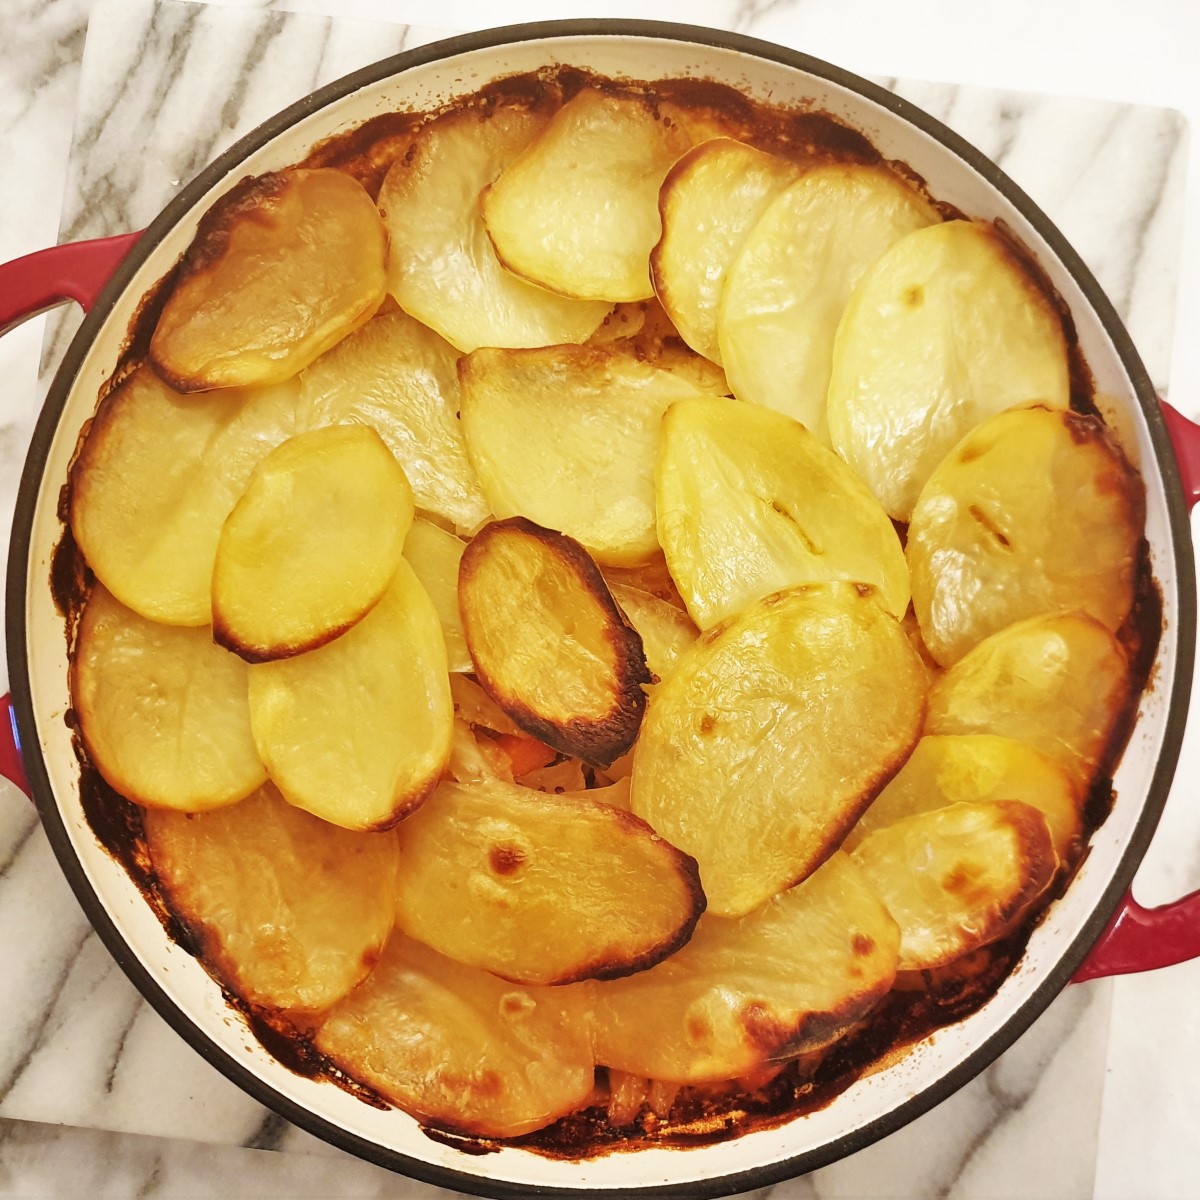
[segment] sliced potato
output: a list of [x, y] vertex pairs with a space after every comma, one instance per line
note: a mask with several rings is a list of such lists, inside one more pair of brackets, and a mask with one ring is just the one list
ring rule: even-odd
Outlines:
[[925, 732], [933, 734], [993, 733], [1028, 743], [1061, 764], [1083, 790], [1105, 759], [1109, 738], [1128, 701], [1129, 669], [1124, 651], [1110, 632], [1089, 616], [1073, 614], [1030, 619], [1016, 624], [984, 640], [932, 684]]
[[267, 389], [231, 389], [185, 397], [164, 384], [150, 367], [140, 367], [102, 401], [70, 474], [70, 529], [91, 568], [112, 594], [144, 617], [170, 624], [198, 626], [211, 624], [211, 579], [220, 530], [257, 464], [272, 448], [296, 433], [298, 389], [292, 381]]
[[659, 118], [646, 98], [585, 87], [560, 109], [537, 138], [486, 189], [480, 199], [484, 222], [501, 261], [509, 270], [558, 294], [612, 302], [641, 300], [653, 294], [647, 259], [661, 232], [657, 196], [669, 168], [691, 145], [683, 131]]
[[580, 1107], [594, 1088], [594, 1063], [584, 1014], [591, 985], [549, 988], [513, 985], [476, 968], [456, 963], [396, 931], [371, 977], [333, 1010], [315, 1038], [316, 1046], [352, 1077], [360, 1080], [423, 1121], [464, 1134], [485, 1137], [510, 1137], [535, 1130]]
[[276, 383], [290, 377], [370, 317], [384, 300], [387, 237], [377, 209], [361, 184], [348, 174], [334, 169], [298, 169], [265, 175], [233, 189], [203, 218], [167, 299], [150, 342], [150, 358], [158, 372], [180, 392]]
[[703, 630], [740, 611], [757, 598], [798, 583], [845, 580], [876, 585], [885, 608], [900, 617], [909, 604], [908, 572], [898, 534], [877, 501], [843, 461], [794, 420], [770, 410], [731, 399], [702, 398], [677, 402], [664, 417], [656, 469], [658, 535], [673, 577], [693, 619]]
[[445, 784], [399, 828], [401, 867], [396, 914], [403, 931], [452, 958], [519, 983], [558, 984], [593, 978], [614, 978], [649, 968], [687, 942], [705, 905], [694, 861], [660, 838], [639, 818], [581, 794], [569, 798], [496, 782]]
[[898, 774], [890, 781], [846, 837], [842, 848], [852, 851], [866, 836], [907, 817], [962, 801], [1018, 800], [1039, 810], [1046, 819], [1058, 860], [1068, 861], [1081, 833], [1083, 794], [1063, 767], [1039, 750], [1013, 739], [989, 734], [958, 735], [930, 735], [922, 738]]
[[332, 643], [295, 657], [254, 665], [250, 670], [249, 695], [253, 736], [272, 779], [289, 802], [346, 829], [385, 829], [413, 810], [431, 793], [450, 756], [453, 718], [444, 642], [436, 610], [408, 564], [402, 559], [384, 596], [358, 624]]
[[837, 332], [828, 397], [828, 416], [833, 444], [864, 480], [894, 519], [908, 521], [925, 482], [962, 436], [988, 417], [1030, 400], [1063, 410], [1070, 404], [1069, 368], [1062, 319], [1003, 238], [991, 226], [964, 221], [951, 221], [915, 231], [896, 242], [863, 277], [850, 299]]
[[630, 349], [555, 346], [529, 350], [481, 349], [459, 361], [462, 421], [468, 450], [492, 510], [501, 518], [520, 515], [579, 540], [599, 562], [626, 565], [646, 560], [659, 548], [655, 531], [654, 466], [661, 420], [668, 406], [682, 398], [708, 394], [683, 374], [642, 361]]
[[661, 681], [670, 674], [682, 653], [695, 642], [700, 633], [687, 614], [675, 606], [645, 591], [619, 583], [611, 583], [611, 594], [642, 639], [647, 664], [652, 673]]
[[1040, 811], [1017, 800], [1000, 800], [984, 803], [963, 802], [910, 816], [870, 834], [851, 855], [901, 928], [900, 970], [935, 969], [1012, 931], [1052, 880], [1058, 865], [1046, 819]]
[[651, 695], [633, 763], [631, 807], [659, 833], [698, 861], [710, 912], [723, 916], [742, 916], [775, 893], [804, 879], [837, 847], [848, 829], [905, 759], [918, 739], [924, 708], [924, 672], [904, 633], [867, 586], [835, 583], [800, 587], [768, 596], [701, 637]]
[[625, 752], [635, 741], [645, 707], [644, 686], [651, 680], [640, 638], [616, 606], [595, 564], [576, 541], [519, 517], [488, 524], [468, 546], [462, 560], [459, 589], [463, 626], [478, 680], [519, 726], [557, 750], [603, 766]]
[[91, 593], [79, 625], [72, 670], [72, 696], [81, 734], [92, 762], [115, 791], [142, 805], [197, 812], [233, 803], [258, 788], [267, 778], [251, 734], [246, 663], [213, 643], [209, 629], [169, 626], [152, 622], [124, 607], [99, 583]]
[[699, 353], [720, 364], [721, 360], [717, 332], [717, 313], [727, 273], [750, 230], [773, 197], [800, 175], [800, 168], [789, 161], [730, 138], [715, 138], [695, 147], [674, 164], [663, 183], [658, 200], [663, 232], [649, 259], [655, 291], [686, 342]]
[[897, 925], [850, 857], [837, 851], [804, 882], [777, 895], [737, 921], [705, 915], [690, 942], [680, 952], [645, 973], [595, 986], [594, 1045], [598, 1063], [664, 1080], [692, 1083], [736, 1078], [829, 1044], [869, 1013], [890, 989], [897, 969], [900, 936]]
[[418, 518], [413, 521], [404, 543], [403, 554], [433, 604], [440, 622], [446, 647], [448, 665], [450, 672], [470, 672], [472, 666], [458, 607], [458, 577], [460, 564], [465, 545], [458, 538], [426, 520]]
[[464, 353], [482, 346], [530, 346], [583, 341], [599, 326], [611, 306], [607, 302], [559, 297], [512, 275], [502, 267], [485, 230], [479, 207], [479, 194], [545, 126], [549, 118], [540, 113], [505, 106], [455, 111], [422, 127], [407, 150], [397, 157], [381, 188], [378, 201], [390, 239], [388, 287], [402, 309], [430, 327]]
[[458, 353], [449, 343], [399, 309], [373, 319], [307, 368], [300, 377], [306, 428], [357, 422], [374, 427], [402, 466], [420, 510], [438, 516], [464, 534], [474, 532], [491, 514], [467, 455], [459, 420]]
[[287, 804], [269, 784], [232, 807], [197, 815], [150, 811], [145, 816], [147, 845], [152, 865], [174, 911], [201, 940], [205, 961], [214, 964], [220, 977], [249, 1003], [291, 1010], [316, 1011], [329, 1007], [363, 980], [378, 960], [392, 927], [397, 859], [395, 835], [355, 833], [333, 827]]
[[940, 664], [951, 664], [987, 636], [1019, 620], [1045, 613], [1082, 611], [1116, 632], [1131, 609], [1144, 520], [1142, 483], [1097, 418], [1038, 406], [1011, 410], [995, 416], [970, 432], [932, 474], [913, 512], [907, 544], [915, 610], [926, 645]]
[[256, 467], [244, 492], [224, 524], [217, 544], [212, 581], [213, 631], [216, 640], [252, 663], [287, 657], [327, 643], [361, 619], [379, 599], [394, 575], [414, 513], [413, 495], [401, 468], [377, 434], [363, 425], [332, 426], [297, 435], [272, 450]]
[[844, 308], [861, 277], [890, 246], [906, 234], [937, 222], [938, 214], [919, 193], [888, 169], [850, 164], [816, 166], [775, 196], [751, 229], [727, 274], [718, 314], [718, 336], [722, 361], [735, 396], [788, 414], [805, 424], [822, 442], [829, 442], [826, 403], [835, 333]]

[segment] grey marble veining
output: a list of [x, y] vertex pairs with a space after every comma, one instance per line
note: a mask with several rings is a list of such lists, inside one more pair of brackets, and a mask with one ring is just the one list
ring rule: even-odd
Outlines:
[[[0, 1007], [9, 1019], [0, 1025], [0, 1195], [181, 1196], [203, 1174], [205, 1195], [445, 1196], [339, 1154], [261, 1108], [206, 1064], [142, 1001], [88, 927], [60, 875], [26, 801], [0, 782]], [[8, 95], [0, 104], [0, 151], [6, 164], [26, 151], [35, 107], [78, 110], [61, 222], [63, 237], [93, 236], [140, 227], [205, 162], [266, 116], [319, 84], [429, 35], [406, 26], [332, 19], [315, 12], [333, 0], [236, 3], [219, 8], [142, 0], [102, 0], [78, 66], [88, 0], [0, 0], [4, 34], [17, 30], [22, 49], [0, 56]], [[1167, 387], [1184, 174], [1183, 123], [1166, 110], [892, 80], [890, 85], [990, 153], [1064, 229], [1125, 315], [1157, 386]], [[1092, 1195], [1113, 986], [1105, 983], [1068, 990], [1000, 1061], [938, 1108], [881, 1143], [812, 1176], [763, 1191], [778, 1198], [867, 1196], [1042, 1197], [1065, 1200]], [[0, 503], [6, 516], [37, 399], [31, 380], [0, 395]], [[725, 26], [751, 32], [802, 13], [804, 4], [745, 0], [688, 15], [723, 7]], [[418, 19], [453, 26], [467, 5], [421, 6]], [[46, 342], [44, 366], [55, 364], [72, 326], [67, 319]], [[408, 15], [416, 6], [365, 1], [355, 13]], [[60, 211], [57, 192], [37, 215], [52, 242]], [[14, 372], [29, 371], [28, 337], [13, 353]], [[1181, 840], [1200, 837], [1200, 820], [1180, 816]], [[49, 178], [53, 144], [34, 150]], [[10, 256], [32, 247], [5, 246], [0, 222], [0, 246]]]

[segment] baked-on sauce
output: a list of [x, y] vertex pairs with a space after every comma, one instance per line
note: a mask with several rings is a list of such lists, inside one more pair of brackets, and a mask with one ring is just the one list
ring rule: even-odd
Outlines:
[[[826, 1050], [803, 1056], [756, 1080], [680, 1088], [668, 1117], [643, 1109], [631, 1126], [613, 1128], [602, 1100], [533, 1133], [513, 1138], [490, 1140], [427, 1127], [428, 1137], [470, 1154], [486, 1154], [502, 1146], [520, 1146], [549, 1157], [572, 1159], [649, 1146], [697, 1147], [780, 1124], [822, 1108], [865, 1073], [890, 1064], [933, 1031], [973, 1014], [991, 997], [1018, 961], [1048, 899], [1060, 895], [1079, 863], [1065, 865], [1034, 916], [1013, 934], [943, 969], [899, 976], [896, 986], [867, 1019]], [[616, 85], [570, 66], [499, 80], [459, 103], [486, 112], [504, 104], [553, 109], [585, 86], [638, 90], [669, 121], [672, 105], [719, 120], [731, 136], [799, 161], [882, 162], [880, 154], [863, 135], [819, 111], [760, 106], [726, 85], [694, 79]], [[172, 907], [156, 876], [146, 845], [141, 810], [113, 790], [89, 761], [73, 711], [67, 711], [80, 767], [80, 794], [84, 813], [97, 839], [136, 883], [172, 940], [204, 962], [200, 937]], [[1118, 635], [1131, 663], [1131, 691], [1084, 809], [1084, 842], [1109, 813], [1113, 799], [1111, 773], [1129, 736], [1163, 628], [1161, 598], [1150, 571], [1148, 548], [1143, 540], [1133, 610]], [[316, 147], [301, 166], [335, 166], [358, 178], [375, 198], [391, 162], [408, 151], [413, 132], [439, 112], [385, 114]], [[285, 1014], [248, 1005], [218, 978], [217, 982], [263, 1047], [279, 1062], [299, 1075], [332, 1081], [369, 1105], [385, 1109], [392, 1106], [372, 1089], [348, 1077], [313, 1046], [312, 1030]], [[52, 561], [50, 583], [71, 646], [80, 613], [94, 580], [66, 527]], [[1096, 415], [1092, 378], [1081, 355], [1069, 311], [1036, 263], [1008, 230], [999, 226], [1011, 250], [1042, 287], [1062, 317], [1069, 355], [1072, 409]], [[120, 363], [100, 393], [105, 395], [145, 359], [150, 336], [178, 266], [144, 297], [125, 340]], [[202, 231], [252, 199], [263, 183], [245, 179], [203, 220]], [[885, 164], [925, 190], [922, 182], [903, 162]], [[946, 220], [964, 215], [932, 200]], [[59, 509], [65, 525], [68, 496], [65, 487]]]

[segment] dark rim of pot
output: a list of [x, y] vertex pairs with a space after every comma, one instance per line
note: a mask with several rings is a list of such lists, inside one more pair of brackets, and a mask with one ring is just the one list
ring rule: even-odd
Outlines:
[[[144, 997], [193, 1048], [244, 1091], [291, 1122], [364, 1159], [425, 1182], [477, 1194], [500, 1197], [597, 1195], [714, 1197], [762, 1187], [817, 1169], [868, 1146], [934, 1107], [990, 1064], [1027, 1029], [1075, 974], [1124, 895], [1156, 827], [1168, 793], [1183, 735], [1193, 670], [1196, 606], [1191, 530], [1176, 462], [1153, 385], [1117, 314], [1086, 266], [1047, 217], [993, 162], [937, 120], [874, 83], [802, 53], [750, 37], [702, 27], [651, 21], [585, 19], [514, 25], [447, 39], [390, 57], [325, 86], [263, 123], [215, 160], [162, 210], [114, 273], [67, 350], [37, 423], [18, 492], [6, 585], [8, 658], [12, 693], [31, 788], [52, 848], [83, 909], [110, 952]], [[1138, 396], [1164, 481], [1175, 560], [1178, 619], [1178, 651], [1163, 744], [1141, 815], [1112, 877], [1084, 927], [1035, 990], [990, 1037], [932, 1085], [866, 1125], [807, 1152], [755, 1168], [682, 1184], [624, 1188], [562, 1188], [509, 1183], [434, 1166], [354, 1135], [294, 1103], [213, 1043], [205, 1032], [183, 1014], [133, 952], [91, 886], [73, 848], [40, 755], [25, 649], [29, 545], [37, 498], [52, 439], [88, 347], [141, 263], [194, 202], [250, 155], [293, 124], [354, 91], [402, 71], [456, 55], [518, 42], [577, 37], [661, 39], [738, 52], [808, 73], [856, 93], [930, 135], [969, 166], [1021, 212], [1071, 273], [1114, 345]]]

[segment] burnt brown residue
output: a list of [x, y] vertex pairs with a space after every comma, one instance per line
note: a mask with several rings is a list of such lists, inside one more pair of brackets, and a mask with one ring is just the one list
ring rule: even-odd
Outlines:
[[867, 935], [861, 933], [857, 933], [852, 937], [851, 944], [851, 948], [854, 955], [861, 957], [867, 957], [874, 953], [876, 948], [876, 944], [872, 938]]
[[429, 1125], [421, 1125], [421, 1131], [430, 1140], [472, 1156], [480, 1156], [492, 1153], [498, 1153], [502, 1147], [494, 1141], [462, 1136], [443, 1131]]
[[406, 111], [382, 114], [347, 132], [317, 143], [301, 165], [310, 169], [334, 168], [352, 176], [361, 184], [373, 200], [377, 200], [383, 181], [394, 162], [413, 149], [413, 137], [427, 117]]
[[526, 858], [524, 851], [518, 847], [505, 844], [497, 844], [490, 847], [488, 853], [488, 860], [491, 871], [495, 874], [502, 876], [510, 876], [514, 874], [524, 865]]

